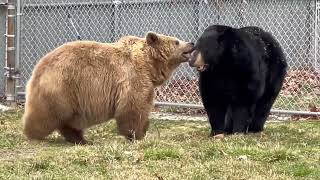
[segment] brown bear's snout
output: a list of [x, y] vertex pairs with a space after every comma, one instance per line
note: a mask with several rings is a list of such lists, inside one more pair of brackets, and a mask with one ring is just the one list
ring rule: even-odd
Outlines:
[[195, 49], [194, 43], [191, 42], [187, 44], [187, 51], [184, 52], [187, 54], [191, 54]]
[[190, 42], [191, 43], [187, 43], [185, 50], [183, 53], [183, 55], [187, 61], [189, 58], [190, 60], [191, 54], [194, 50], [195, 48], [194, 43]]

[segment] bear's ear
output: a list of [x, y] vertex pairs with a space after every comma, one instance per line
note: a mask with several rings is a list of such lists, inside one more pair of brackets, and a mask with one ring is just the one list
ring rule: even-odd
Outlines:
[[153, 47], [157, 46], [159, 44], [159, 40], [160, 40], [158, 35], [156, 33], [152, 32], [148, 32], [146, 36], [146, 38], [147, 44]]

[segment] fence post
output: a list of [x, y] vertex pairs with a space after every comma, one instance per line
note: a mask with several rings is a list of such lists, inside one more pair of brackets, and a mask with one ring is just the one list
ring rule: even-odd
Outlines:
[[319, 34], [318, 32], [319, 18], [320, 2], [317, 1], [319, 0], [314, 0], [314, 12], [315, 10], [314, 19], [314, 64], [315, 70], [320, 72], [320, 62], [318, 62], [318, 52], [319, 54], [318, 50], [319, 46], [318, 48], [318, 43], [319, 39], [318, 38]]
[[5, 91], [7, 104], [11, 106], [16, 104], [15, 103], [15, 85], [16, 73], [17, 75], [15, 68], [15, 20], [16, 14], [15, 9], [16, 11], [15, 4], [15, 0], [7, 0], [7, 5], [6, 3], [7, 8], [6, 21], [6, 35], [5, 33], [6, 39], [6, 55], [5, 68], [6, 86]]

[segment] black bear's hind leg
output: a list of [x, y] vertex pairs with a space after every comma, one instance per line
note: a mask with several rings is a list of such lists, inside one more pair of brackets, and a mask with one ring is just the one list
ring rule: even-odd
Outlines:
[[254, 117], [251, 124], [250, 125], [248, 131], [251, 133], [258, 133], [264, 130], [264, 125], [268, 117], [273, 104], [277, 96], [277, 93], [270, 94], [266, 93], [265, 93], [262, 98], [258, 101], [256, 109], [254, 113]]
[[216, 107], [210, 106], [212, 107], [206, 108], [206, 109], [208, 116], [211, 127], [211, 132], [210, 136], [214, 136], [219, 134], [223, 134], [225, 131], [225, 117], [227, 109], [227, 108], [228, 107], [220, 105], [222, 106], [214, 106]]
[[251, 133], [256, 133], [260, 132], [264, 130], [264, 125], [269, 115], [271, 109], [277, 97], [280, 92], [284, 79], [286, 71], [284, 69], [277, 74], [279, 75], [273, 78], [273, 79], [267, 87], [262, 97], [258, 100], [256, 110], [255, 108], [254, 117], [252, 123], [250, 124], [249, 131]]
[[231, 112], [231, 117], [233, 125], [233, 133], [247, 133], [249, 128], [250, 123], [252, 122], [253, 114], [255, 109], [255, 105], [233, 105], [232, 108]]
[[227, 109], [225, 120], [225, 133], [228, 134], [232, 134], [233, 132], [233, 122], [231, 116], [231, 112], [232, 114], [231, 110], [231, 106], [230, 105]]

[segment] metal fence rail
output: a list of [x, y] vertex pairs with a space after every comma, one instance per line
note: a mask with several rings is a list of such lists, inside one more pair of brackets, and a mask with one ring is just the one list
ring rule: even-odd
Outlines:
[[[243, 0], [239, 1], [233, 0], [80, 0], [22, 0], [21, 12], [22, 12], [18, 45], [20, 50], [17, 61], [21, 74], [19, 84], [21, 88], [17, 91], [23, 92], [26, 82], [30, 76], [34, 66], [41, 57], [51, 50], [65, 42], [76, 40], [80, 37], [84, 40], [93, 40], [105, 42], [115, 41], [120, 37], [126, 35], [144, 36], [146, 32], [150, 30], [178, 37], [187, 41], [195, 41], [206, 27], [212, 24], [223, 24], [238, 27], [249, 25], [259, 26], [271, 32], [280, 42], [284, 49], [290, 68], [285, 84], [273, 108], [283, 111], [288, 110], [292, 111], [311, 112], [312, 108], [320, 106], [320, 62], [318, 57], [319, 47], [319, 27], [320, 13], [318, 3], [314, 0], [289, 0], [275, 1]], [[158, 88], [156, 92], [156, 100], [164, 105], [173, 105], [195, 107], [202, 107], [197, 85], [197, 72], [184, 63], [174, 74], [172, 78], [163, 86]]]

